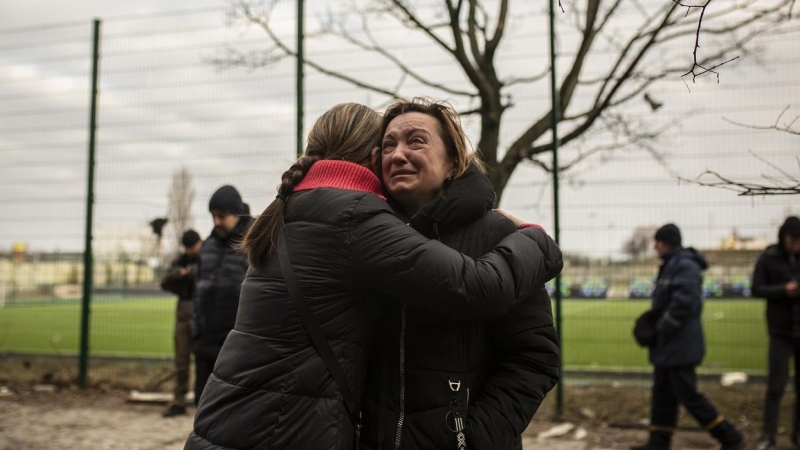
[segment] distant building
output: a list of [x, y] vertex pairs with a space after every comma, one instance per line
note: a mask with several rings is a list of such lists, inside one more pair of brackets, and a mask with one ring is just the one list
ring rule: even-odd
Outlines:
[[753, 250], [762, 251], [770, 244], [769, 240], [763, 237], [756, 237], [740, 236], [737, 229], [733, 228], [731, 236], [725, 238], [720, 241], [720, 250]]

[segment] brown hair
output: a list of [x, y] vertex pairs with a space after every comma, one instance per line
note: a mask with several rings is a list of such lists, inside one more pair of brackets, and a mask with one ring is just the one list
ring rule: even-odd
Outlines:
[[380, 115], [370, 108], [356, 103], [345, 103], [336, 105], [319, 117], [309, 133], [305, 153], [281, 176], [281, 184], [277, 187], [278, 196], [264, 211], [249, 229], [238, 248], [245, 256], [249, 264], [257, 269], [261, 267], [276, 245], [279, 233], [284, 224], [284, 215], [285, 201], [292, 193], [294, 188], [304, 177], [315, 162], [323, 159], [347, 161], [365, 165], [369, 163], [373, 149], [380, 144]]
[[[472, 151], [465, 133], [462, 127], [458, 113], [452, 105], [443, 100], [436, 100], [426, 97], [415, 97], [409, 100], [401, 99], [395, 101], [389, 105], [384, 113], [381, 125], [380, 133], [381, 141], [391, 121], [397, 117], [407, 113], [417, 112], [428, 115], [436, 119], [440, 127], [440, 136], [444, 142], [446, 152], [453, 160], [455, 172], [454, 178], [460, 178], [471, 164], [477, 165], [478, 169], [485, 173], [485, 166], [476, 151]], [[382, 181], [381, 161], [382, 152], [378, 152], [377, 171]]]

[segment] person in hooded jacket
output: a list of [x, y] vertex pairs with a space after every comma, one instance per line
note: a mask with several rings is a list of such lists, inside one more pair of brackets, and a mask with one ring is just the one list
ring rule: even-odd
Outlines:
[[[778, 243], [769, 246], [760, 256], [755, 266], [752, 278], [752, 293], [754, 297], [766, 298], [766, 315], [769, 338], [768, 379], [764, 410], [762, 437], [755, 449], [760, 450], [775, 450], [780, 404], [789, 376], [789, 360], [794, 357], [795, 377], [795, 393], [800, 389], [800, 338], [800, 248], [800, 218], [790, 215], [780, 227], [778, 235]], [[800, 450], [800, 404], [795, 400], [791, 439], [793, 450]]]
[[272, 251], [284, 241], [299, 288], [342, 370], [358, 406], [362, 402], [366, 373], [366, 360], [377, 329], [380, 309], [405, 299], [431, 313], [468, 319], [485, 316], [496, 318], [520, 302], [527, 301], [540, 284], [556, 275], [563, 265], [559, 248], [544, 232], [531, 226], [509, 235], [480, 258], [472, 259], [434, 240], [428, 240], [396, 217], [383, 197], [380, 181], [371, 168], [379, 139], [380, 115], [363, 104], [339, 104], [321, 116], [309, 132], [306, 152], [282, 176], [277, 197], [257, 219], [240, 246], [250, 265], [244, 282], [235, 326], [226, 340], [197, 410], [193, 430], [185, 445], [185, 449], [353, 449], [358, 445], [359, 411], [349, 410], [341, 387], [335, 381], [309, 334], [291, 298], [280, 267], [286, 253]]
[[[540, 283], [528, 299], [498, 319], [463, 320], [429, 313], [407, 300], [386, 311], [379, 345], [370, 360], [365, 411], [364, 443], [366, 448], [395, 449], [456, 449], [460, 448], [504, 450], [522, 449], [521, 436], [546, 395], [558, 381], [559, 348], [548, 293]], [[496, 196], [477, 155], [470, 150], [456, 111], [447, 103], [424, 98], [392, 102], [384, 113], [382, 127], [383, 141], [378, 165], [384, 185], [398, 214], [419, 232], [469, 256], [478, 257], [518, 228], [512, 220], [494, 210]]]
[[649, 439], [646, 445], [632, 447], [633, 450], [662, 450], [670, 448], [672, 437], [677, 425], [679, 405], [683, 405], [698, 423], [722, 444], [721, 450], [737, 450], [745, 448], [743, 436], [715, 407], [708, 398], [698, 392], [696, 370], [705, 356], [705, 345], [701, 319], [703, 306], [702, 273], [708, 266], [705, 256], [693, 248], [683, 248], [680, 230], [675, 224], [666, 224], [656, 231], [654, 249], [662, 260], [652, 297], [652, 310], [661, 312], [661, 316], [657, 323], [655, 344], [649, 348], [649, 359], [654, 367], [653, 383], [651, 397], [651, 411]]
[[242, 238], [253, 221], [247, 204], [243, 202], [238, 190], [234, 186], [226, 185], [216, 190], [209, 200], [209, 211], [212, 216], [214, 228], [200, 249], [195, 297], [193, 329], [193, 350], [195, 357], [195, 405], [197, 405], [208, 379], [211, 374], [223, 343], [234, 324], [238, 308], [241, 284], [247, 269], [246, 259], [236, 251], [235, 246]]

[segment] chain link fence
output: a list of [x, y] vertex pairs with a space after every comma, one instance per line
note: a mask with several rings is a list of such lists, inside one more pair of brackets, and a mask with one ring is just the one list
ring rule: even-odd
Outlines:
[[[785, 33], [759, 38], [764, 51], [755, 59], [726, 67], [718, 84], [713, 76], [686, 84], [675, 74], [649, 86], [646, 99], [630, 103], [595, 126], [597, 131], [562, 147], [561, 242], [568, 259], [563, 274], [563, 344], [565, 371], [646, 371], [647, 356], [631, 339], [632, 320], [645, 309], [658, 264], [650, 249], [655, 228], [672, 221], [683, 229], [684, 242], [705, 252], [712, 265], [705, 278], [708, 356], [702, 370], [709, 372], [740, 370], [759, 375], [766, 369], [766, 336], [762, 300], [750, 298], [750, 274], [759, 252], [774, 241], [784, 216], [800, 213], [796, 196], [737, 197], [734, 192], [701, 186], [691, 181], [708, 168], [743, 182], [782, 178], [781, 170], [796, 174], [797, 136], [759, 127], [798, 113], [796, 27]], [[90, 322], [90, 379], [125, 384], [130, 378], [158, 386], [170, 371], [175, 299], [159, 289], [159, 280], [177, 251], [180, 232], [193, 226], [205, 237], [212, 227], [206, 204], [213, 190], [227, 183], [237, 187], [255, 215], [271, 201], [281, 172], [294, 160], [297, 121], [295, 59], [277, 51], [263, 29], [222, 7], [162, 14], [104, 19], [101, 26], [93, 226], [93, 289]], [[0, 180], [0, 227], [0, 350], [9, 361], [46, 356], [71, 377], [77, 372], [87, 203], [88, 147], [93, 35], [90, 23], [66, 23], [0, 30], [0, 152], [5, 176]], [[464, 85], [463, 74], [424, 37], [411, 36], [406, 28], [386, 25], [371, 34], [357, 27], [349, 31], [361, 40], [380, 39], [393, 54], [423, 74], [438, 75], [444, 82], [438, 89], [409, 78], [396, 86], [402, 95], [453, 99], [452, 90]], [[553, 230], [552, 176], [546, 157], [520, 164], [503, 193], [501, 207]], [[351, 74], [358, 80], [388, 80], [395, 76], [396, 66], [331, 36], [306, 43], [306, 60]], [[392, 99], [311, 67], [306, 68], [304, 129], [329, 107], [344, 100], [365, 103], [379, 110]], [[529, 74], [547, 66], [545, 13], [531, 8], [524, 19], [541, 27], [510, 27], [497, 67]], [[546, 77], [533, 78], [513, 90], [514, 105], [505, 112], [500, 147], [505, 149], [549, 101]], [[652, 118], [653, 139], [644, 142], [616, 141], [611, 132], [623, 124]], [[269, 23], [276, 38], [294, 46], [296, 24], [292, 11], [276, 10]], [[316, 11], [309, 35], [345, 21], [346, 10]], [[473, 143], [478, 143], [480, 121], [472, 114], [463, 117]], [[557, 31], [565, 47], [580, 34], [563, 22]], [[171, 204], [178, 197], [192, 208], [178, 216]], [[467, 111], [476, 105], [456, 100], [457, 108]], [[576, 54], [565, 51], [558, 60], [570, 61]], [[599, 47], [597, 59], [611, 51]]]

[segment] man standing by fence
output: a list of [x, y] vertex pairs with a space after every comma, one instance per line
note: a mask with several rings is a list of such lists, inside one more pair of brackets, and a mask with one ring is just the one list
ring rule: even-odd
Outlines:
[[[795, 396], [800, 388], [800, 377], [797, 370], [800, 366], [800, 276], [800, 217], [789, 216], [779, 230], [779, 242], [768, 247], [760, 256], [755, 267], [752, 280], [752, 292], [754, 297], [761, 297], [767, 299], [766, 312], [769, 338], [768, 375], [768, 383], [765, 401], [762, 438], [756, 448], [758, 450], [775, 450], [780, 403], [789, 377], [789, 361], [793, 356], [795, 367]], [[793, 450], [800, 450], [800, 405], [795, 398], [795, 404], [791, 440]]]
[[739, 450], [744, 448], [744, 439], [737, 429], [718, 412], [712, 403], [697, 390], [696, 366], [700, 364], [704, 356], [705, 348], [701, 317], [703, 304], [702, 283], [702, 273], [708, 266], [704, 256], [692, 248], [683, 248], [680, 230], [675, 224], [666, 224], [655, 233], [654, 249], [662, 260], [652, 297], [652, 309], [657, 315], [655, 343], [649, 348], [649, 358], [654, 367], [653, 384], [651, 398], [651, 418], [649, 438], [646, 445], [632, 447], [633, 450], [665, 450], [670, 448], [672, 437], [677, 425], [679, 405], [683, 405], [694, 418], [722, 444], [722, 450]]
[[186, 414], [186, 405], [185, 398], [188, 391], [192, 346], [192, 333], [193, 305], [197, 270], [198, 254], [202, 245], [202, 241], [198, 233], [193, 230], [188, 230], [183, 233], [181, 242], [185, 251], [173, 262], [170, 270], [161, 282], [161, 289], [177, 294], [178, 298], [176, 309], [174, 336], [174, 359], [176, 376], [173, 401], [162, 415], [165, 417], [170, 417]]
[[235, 245], [242, 239], [252, 222], [248, 205], [244, 203], [238, 191], [232, 186], [227, 185], [218, 189], [212, 196], [209, 202], [209, 210], [213, 219], [214, 227], [212, 232], [201, 248], [199, 256], [200, 260], [193, 331], [195, 360], [195, 404], [198, 403], [206, 383], [213, 370], [217, 357], [228, 334], [235, 324], [241, 285], [247, 270], [247, 264], [244, 256], [235, 250]]

